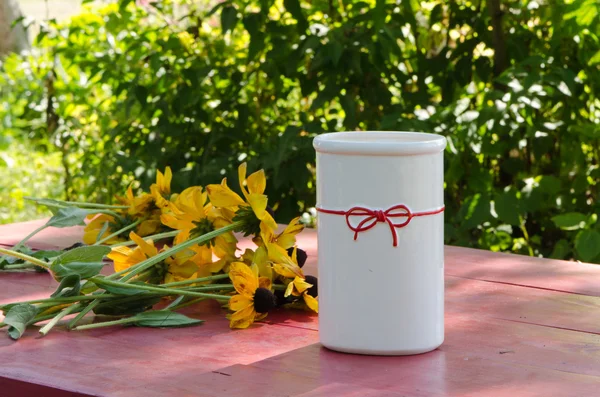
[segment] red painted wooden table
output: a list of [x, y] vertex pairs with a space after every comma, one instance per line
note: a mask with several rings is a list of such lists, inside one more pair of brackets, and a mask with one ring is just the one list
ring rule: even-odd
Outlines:
[[[207, 302], [192, 309], [188, 314], [208, 321], [201, 326], [175, 329], [111, 328], [69, 333], [60, 327], [41, 339], [33, 329], [17, 342], [0, 336], [0, 396], [304, 396], [599, 396], [600, 390], [600, 266], [580, 263], [534, 258], [446, 246], [446, 341], [439, 349], [423, 355], [400, 357], [376, 357], [342, 354], [326, 350], [318, 344], [318, 319], [302, 312], [278, 312], [270, 314], [266, 322], [247, 330], [231, 331], [217, 303]], [[0, 278], [0, 303], [44, 297], [54, 290], [56, 284], [45, 274], [1, 273]], [[69, 246], [80, 238], [81, 228], [44, 231], [30, 242], [35, 249]], [[0, 226], [0, 244], [9, 247], [41, 222]], [[309, 252], [308, 273], [316, 273], [316, 233], [306, 230], [299, 238], [299, 245]]]

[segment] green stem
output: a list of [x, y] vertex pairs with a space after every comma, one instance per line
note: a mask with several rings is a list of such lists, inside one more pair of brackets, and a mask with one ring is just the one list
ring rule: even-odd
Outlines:
[[50, 270], [50, 265], [47, 263], [43, 261], [25, 254], [11, 250], [0, 248], [0, 254], [2, 254], [18, 258], [44, 268], [48, 270]]
[[32, 325], [39, 322], [54, 318], [55, 315], [57, 315], [53, 313], [48, 315], [40, 316], [35, 317], [34, 319], [30, 321], [26, 324], [27, 326]]
[[134, 228], [143, 221], [141, 220], [143, 219], [138, 219], [138, 220], [131, 224], [126, 226], [119, 230], [100, 240], [93, 244], [94, 245], [99, 245], [111, 239], [112, 238], [117, 236], [126, 231]]
[[136, 322], [138, 320], [137, 319], [133, 317], [128, 317], [130, 318], [125, 318], [118, 320], [96, 323], [88, 324], [79, 326], [74, 328], [74, 330], [79, 331], [83, 330], [99, 328], [113, 326], [118, 325], [122, 325]]
[[7, 324], [3, 322], [0, 322], [0, 328], [2, 328], [6, 326], [7, 326]]
[[93, 282], [98, 281], [99, 285], [107, 285], [122, 288], [151, 291], [167, 295], [180, 295], [187, 296], [211, 298], [219, 300], [229, 300], [232, 296], [212, 294], [208, 294], [179, 289], [157, 287], [155, 286], [135, 284], [136, 285], [129, 284], [125, 282], [118, 282], [105, 279], [107, 278], [101, 279], [91, 278], [90, 280]]
[[[130, 206], [122, 205], [113, 205], [94, 203], [83, 202], [71, 201], [67, 201], [54, 199], [55, 203], [60, 203], [66, 206], [73, 206], [83, 208], [90, 208], [121, 209], [128, 209]], [[25, 197], [26, 200], [37, 202], [44, 200], [45, 199], [40, 199], [32, 197]], [[44, 202], [44, 206], [48, 204]]]
[[235, 288], [233, 285], [229, 284], [216, 284], [212, 285], [196, 287], [191, 287], [184, 289], [187, 291], [192, 291], [196, 292], [201, 291], [221, 291], [234, 290]]
[[0, 270], [17, 270], [32, 269], [36, 268], [34, 267], [36, 266], [28, 263], [23, 263], [25, 264], [20, 264], [4, 265]]
[[229, 274], [220, 274], [216, 275], [205, 277], [174, 282], [170, 283], [162, 284], [162, 287], [166, 287], [179, 286], [193, 284], [198, 282], [202, 282], [216, 280], [224, 279], [229, 278]]
[[[160, 233], [154, 235], [146, 236], [142, 237], [145, 239], [151, 239], [155, 241], [165, 238], [174, 237], [179, 233], [179, 230], [176, 230], [168, 232]], [[130, 241], [123, 242], [110, 245], [110, 247], [127, 246], [135, 245], [136, 243], [134, 241], [130, 240]], [[126, 274], [126, 271], [122, 272]]]
[[285, 291], [287, 288], [287, 286], [283, 285], [273, 284], [272, 287], [275, 290], [281, 290]]
[[163, 261], [177, 252], [192, 246], [196, 244], [200, 244], [208, 241], [220, 235], [238, 228], [243, 225], [243, 221], [238, 221], [226, 226], [203, 235], [186, 241], [180, 244], [174, 246], [169, 249], [162, 252], [157, 255], [147, 259], [127, 269], [128, 273], [120, 280], [126, 281], [138, 274]]
[[74, 311], [80, 308], [82, 306], [79, 304], [74, 304], [64, 309], [59, 313], [47, 324], [39, 330], [40, 335], [45, 336], [60, 320]]
[[70, 329], [74, 328], [79, 321], [87, 314], [95, 308], [101, 301], [100, 299], [96, 299], [91, 302], [74, 318], [68, 323], [67, 328]]
[[13, 247], [12, 249], [16, 251], [17, 250], [23, 246], [27, 241], [35, 235], [43, 230], [49, 226], [45, 224], [44, 224], [33, 231], [24, 238]]
[[[109, 298], [117, 298], [122, 296], [115, 294], [98, 294], [96, 295], [85, 295], [66, 297], [49, 298], [33, 300], [21, 302], [17, 302], [13, 304], [30, 304], [41, 303], [45, 304], [54, 303], [70, 303], [88, 300], [104, 299]], [[0, 306], [0, 310], [5, 307], [10, 305], [6, 304]]]
[[191, 300], [190, 300], [171, 307], [169, 309], [173, 311], [189, 306], [202, 301], [207, 300], [207, 298], [196, 298]]

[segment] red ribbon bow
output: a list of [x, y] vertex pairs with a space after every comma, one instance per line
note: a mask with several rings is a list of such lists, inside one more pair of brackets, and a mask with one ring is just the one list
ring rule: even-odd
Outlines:
[[[388, 224], [393, 238], [393, 246], [397, 247], [398, 243], [397, 228], [401, 228], [407, 226], [414, 217], [437, 214], [444, 211], [444, 206], [434, 210], [412, 213], [408, 207], [402, 203], [391, 207], [384, 211], [379, 209], [375, 210], [363, 207], [353, 207], [347, 211], [329, 210], [318, 208], [316, 209], [320, 212], [345, 216], [347, 225], [354, 233], [354, 240], [357, 240], [359, 233], [370, 229], [380, 222]], [[350, 220], [351, 217], [365, 217], [358, 224], [353, 225]], [[393, 223], [392, 218], [407, 218], [399, 223]]]

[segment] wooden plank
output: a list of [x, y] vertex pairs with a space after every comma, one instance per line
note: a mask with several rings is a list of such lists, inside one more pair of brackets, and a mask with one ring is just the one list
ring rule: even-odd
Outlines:
[[[81, 241], [83, 234], [83, 227], [76, 226], [67, 228], [48, 228], [35, 235], [33, 238], [28, 241], [27, 245], [34, 249], [54, 249], [67, 247], [77, 242]], [[11, 247], [20, 241], [31, 232], [47, 222], [48, 218], [43, 219], [19, 223], [0, 225], [0, 245], [4, 247]]]
[[600, 285], [597, 281], [600, 276], [600, 266], [593, 264], [549, 259], [502, 253], [497, 253], [481, 250], [457, 247], [446, 246], [445, 252], [446, 274], [458, 277], [519, 285], [535, 288], [547, 289], [594, 296], [600, 296]]
[[409, 395], [513, 395], [524, 396], [550, 395], [554, 396], [595, 395], [600, 383], [600, 338], [594, 335], [547, 328], [526, 324], [512, 324], [498, 320], [486, 319], [479, 321], [464, 317], [452, 316], [448, 322], [446, 342], [436, 351], [418, 356], [396, 357], [378, 357], [351, 355], [333, 352], [321, 347], [317, 344], [252, 364], [252, 367], [262, 368], [267, 372], [278, 371], [309, 379], [318, 380], [324, 384], [339, 383]]
[[50, 397], [85, 397], [92, 396], [89, 394], [84, 394], [77, 392], [73, 392], [43, 385], [34, 384], [23, 381], [0, 377], [0, 389], [2, 392], [2, 396], [7, 397], [35, 397], [39, 396]]

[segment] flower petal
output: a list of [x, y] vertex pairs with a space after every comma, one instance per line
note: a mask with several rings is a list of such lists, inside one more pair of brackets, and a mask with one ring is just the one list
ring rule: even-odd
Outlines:
[[270, 279], [265, 277], [259, 277], [259, 286], [260, 288], [264, 288], [270, 290], [271, 290], [272, 283]]
[[292, 294], [294, 287], [294, 283], [292, 282], [290, 282], [287, 287], [284, 294], [284, 297], [288, 297]]
[[295, 277], [293, 281], [294, 286], [296, 290], [300, 293], [302, 293], [313, 286], [313, 285], [305, 281], [305, 279], [299, 277]]
[[245, 201], [236, 193], [231, 190], [227, 185], [227, 180], [225, 177], [220, 185], [216, 184], [208, 185], [206, 188], [209, 198], [211, 202], [215, 207], [224, 208], [236, 207], [245, 204]]
[[170, 264], [168, 269], [169, 273], [173, 274], [176, 278], [189, 279], [192, 275], [198, 271], [198, 267], [193, 261], [187, 261], [180, 264], [176, 262]]
[[[285, 277], [293, 277], [297, 276], [303, 278], [304, 278], [302, 271], [298, 265], [288, 256], [287, 251], [283, 248], [276, 244], [270, 243], [266, 243], [269, 258], [274, 264], [274, 270]], [[285, 269], [285, 274], [281, 269]]]
[[160, 228], [162, 224], [160, 220], [158, 219], [149, 219], [140, 223], [140, 224], [137, 229], [137, 234], [140, 236], [148, 236], [157, 233]]
[[237, 311], [242, 310], [248, 307], [253, 305], [253, 300], [243, 295], [234, 295], [229, 301], [229, 308], [233, 311]]
[[315, 312], [318, 313], [318, 300], [307, 293], [304, 293], [303, 295], [304, 301], [309, 308]]
[[258, 287], [258, 281], [257, 277], [250, 267], [242, 262], [233, 262], [230, 267], [229, 274], [233, 284], [236, 290], [239, 294], [244, 294], [249, 296], [253, 296], [255, 292]]
[[230, 328], [235, 329], [241, 329], [248, 328], [254, 321], [256, 316], [256, 312], [254, 309], [253, 305], [247, 307], [232, 314], [230, 320]]
[[241, 190], [245, 198], [248, 199], [248, 192], [244, 185], [244, 182], [246, 178], [247, 167], [247, 163], [243, 162], [238, 168], [238, 179]]
[[249, 176], [246, 180], [247, 186], [250, 194], [263, 194], [266, 188], [266, 180], [265, 173], [263, 169], [255, 172]]
[[171, 169], [168, 165], [165, 170], [164, 177], [162, 183], [160, 186], [161, 191], [165, 193], [170, 193], [170, 187], [172, 179], [172, 173]]
[[268, 257], [266, 249], [262, 245], [255, 250], [252, 262], [258, 267], [260, 276], [265, 277], [271, 280], [273, 279], [273, 272], [271, 267], [268, 261]]
[[131, 232], [129, 235], [130, 239], [134, 241], [138, 246], [141, 250], [148, 258], [157, 255], [158, 251], [156, 247], [154, 246], [153, 241], [149, 239], [147, 240], [142, 239], [141, 237], [134, 232]]

